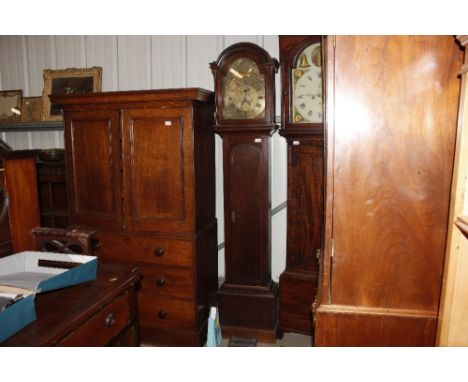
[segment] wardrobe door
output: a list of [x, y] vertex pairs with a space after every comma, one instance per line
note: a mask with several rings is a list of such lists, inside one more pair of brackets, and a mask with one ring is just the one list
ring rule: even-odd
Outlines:
[[191, 112], [191, 108], [174, 108], [172, 109], [129, 109], [123, 111], [124, 186], [125, 198], [125, 227], [134, 231], [190, 232], [195, 229], [194, 194], [193, 139]]
[[111, 111], [73, 111], [66, 114], [65, 125], [65, 141], [67, 160], [67, 182], [69, 195], [70, 221], [72, 225], [109, 229], [121, 229], [121, 159], [119, 121], [119, 112]]
[[462, 54], [451, 36], [337, 36], [333, 56], [329, 57], [334, 95], [332, 117], [328, 139], [328, 161], [327, 216], [331, 229], [327, 231], [329, 250], [324, 262], [322, 301], [318, 309], [316, 341], [321, 345], [433, 345], [440, 297], [446, 236], [459, 90], [458, 71]]

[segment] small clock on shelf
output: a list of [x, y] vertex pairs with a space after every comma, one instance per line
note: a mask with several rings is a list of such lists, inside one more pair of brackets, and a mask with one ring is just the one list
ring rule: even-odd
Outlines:
[[280, 59], [282, 67], [281, 71], [282, 89], [282, 128], [285, 132], [289, 131], [310, 134], [319, 133], [323, 131], [324, 112], [323, 97], [322, 45], [321, 36], [280, 36]]

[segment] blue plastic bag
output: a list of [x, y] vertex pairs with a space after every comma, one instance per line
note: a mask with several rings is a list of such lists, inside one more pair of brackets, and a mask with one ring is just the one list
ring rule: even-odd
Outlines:
[[219, 321], [219, 315], [217, 307], [211, 307], [208, 322], [208, 327], [207, 342], [206, 347], [221, 347], [222, 337], [221, 329]]

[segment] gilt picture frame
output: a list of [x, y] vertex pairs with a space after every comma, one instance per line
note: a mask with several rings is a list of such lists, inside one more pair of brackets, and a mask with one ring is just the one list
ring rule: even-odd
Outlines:
[[0, 91], [0, 123], [14, 123], [20, 121], [21, 106], [22, 98], [22, 90], [8, 90], [4, 91]]
[[44, 87], [42, 97], [42, 120], [47, 121], [59, 121], [63, 120], [63, 111], [60, 106], [51, 104], [49, 95], [66, 95], [99, 92], [101, 91], [102, 75], [102, 67], [92, 67], [90, 68], [71, 68], [56, 70], [45, 69], [43, 73], [44, 81]]

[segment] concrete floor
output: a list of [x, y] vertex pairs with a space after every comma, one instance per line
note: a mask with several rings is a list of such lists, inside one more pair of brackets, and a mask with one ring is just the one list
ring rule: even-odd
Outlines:
[[[278, 339], [275, 344], [267, 343], [257, 343], [257, 347], [312, 347], [312, 338], [313, 337], [294, 333], [284, 333], [283, 339]], [[229, 342], [229, 338], [223, 338], [221, 346], [223, 347], [227, 347]], [[146, 347], [151, 347], [154, 345], [142, 344], [139, 346]]]
[[[266, 343], [260, 343], [262, 342], [257, 343], [257, 347], [312, 347], [312, 337], [295, 333], [284, 333], [283, 338], [277, 340], [276, 344]], [[223, 337], [222, 346], [228, 346], [229, 339]]]

